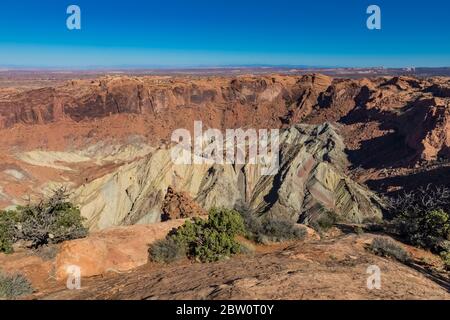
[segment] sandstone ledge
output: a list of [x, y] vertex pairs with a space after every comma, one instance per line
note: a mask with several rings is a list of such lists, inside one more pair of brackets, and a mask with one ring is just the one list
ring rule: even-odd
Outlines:
[[57, 280], [63, 280], [67, 278], [67, 268], [72, 265], [80, 267], [82, 277], [89, 277], [104, 274], [110, 272], [125, 272], [145, 264], [148, 262], [148, 245], [165, 237], [172, 229], [180, 226], [184, 223], [185, 219], [178, 219], [165, 222], [146, 225], [138, 225], [112, 228], [93, 233], [86, 238], [66, 242], [62, 244], [60, 251], [56, 258], [55, 265], [56, 276]]

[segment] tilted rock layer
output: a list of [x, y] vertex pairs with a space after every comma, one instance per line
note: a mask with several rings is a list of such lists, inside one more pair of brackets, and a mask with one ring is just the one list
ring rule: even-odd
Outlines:
[[88, 218], [89, 225], [94, 229], [101, 229], [115, 225], [124, 225], [156, 222], [161, 220], [161, 208], [165, 207], [166, 190], [171, 186], [189, 193], [203, 208], [222, 207], [232, 208], [242, 203], [253, 212], [259, 215], [269, 214], [288, 217], [298, 221], [310, 221], [318, 218], [326, 211], [334, 212], [348, 222], [362, 222], [365, 218], [382, 217], [377, 198], [365, 188], [359, 185], [346, 176], [345, 169], [347, 163], [342, 140], [331, 125], [298, 125], [284, 131], [280, 138], [280, 169], [273, 175], [262, 175], [261, 165], [202, 164], [178, 165], [173, 163], [170, 150], [160, 149], [142, 159], [121, 167], [116, 171], [81, 187], [74, 192], [74, 200], [81, 205], [83, 215]]

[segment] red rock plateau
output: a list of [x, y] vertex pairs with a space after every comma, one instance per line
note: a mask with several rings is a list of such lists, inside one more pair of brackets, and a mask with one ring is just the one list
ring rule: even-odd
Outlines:
[[[331, 201], [330, 206], [349, 213], [359, 223], [370, 210], [369, 217], [379, 217], [379, 208], [372, 211], [367, 204], [378, 204], [375, 193], [384, 194], [432, 183], [450, 185], [450, 78], [381, 77], [366, 79], [345, 79], [316, 74], [305, 75], [188, 76], [109, 76], [93, 79], [73, 80], [47, 87], [35, 88], [0, 87], [0, 208], [25, 203], [59, 185], [66, 185], [73, 189], [84, 210], [91, 212], [89, 219], [91, 230], [96, 230], [88, 238], [63, 243], [49, 259], [35, 253], [19, 252], [9, 257], [0, 254], [1, 264], [8, 270], [19, 270], [29, 276], [38, 291], [34, 297], [100, 299], [122, 298], [141, 299], [170, 298], [226, 299], [235, 298], [295, 299], [360, 298], [401, 299], [406, 298], [448, 298], [448, 276], [433, 278], [418, 263], [413, 267], [375, 256], [364, 249], [373, 235], [342, 235], [320, 240], [314, 237], [303, 242], [256, 248], [254, 255], [205, 265], [186, 262], [164, 268], [146, 262], [148, 244], [163, 237], [180, 220], [173, 220], [160, 224], [97, 230], [114, 226], [157, 222], [162, 214], [171, 219], [186, 218], [204, 214], [205, 204], [217, 203], [217, 195], [233, 204], [240, 193], [253, 204], [256, 211], [268, 205], [278, 213], [288, 208], [293, 212], [328, 202], [327, 191], [342, 202]], [[183, 128], [193, 131], [195, 121], [202, 121], [204, 128], [231, 129], [237, 128], [286, 129], [288, 138], [304, 139], [307, 157], [292, 149], [284, 149], [283, 172], [287, 177], [277, 192], [280, 201], [269, 203], [270, 187], [276, 182], [262, 179], [249, 169], [244, 170], [245, 181], [232, 170], [215, 171], [211, 168], [193, 170], [166, 170], [167, 154], [157, 152], [168, 148], [173, 130]], [[65, 265], [78, 262], [86, 266], [85, 276], [103, 276], [87, 280], [82, 291], [66, 291], [59, 282], [45, 282], [51, 274], [60, 279]], [[364, 286], [366, 267], [371, 264], [380, 265], [386, 272], [384, 292], [367, 291]], [[117, 208], [117, 214], [104, 217], [95, 213]], [[289, 163], [303, 163], [295, 174], [289, 171]], [[429, 253], [409, 248], [419, 260]], [[95, 248], [99, 261], [93, 261], [88, 248]], [[151, 208], [156, 210], [151, 219], [145, 216]], [[212, 196], [191, 190], [211, 190]], [[296, 217], [308, 222], [314, 216]], [[126, 275], [105, 275], [109, 271]]]
[[[450, 155], [450, 78], [437, 78], [418, 79], [407, 77], [386, 77], [370, 79], [335, 79], [319, 74], [301, 76], [240, 76], [235, 78], [225, 77], [107, 77], [91, 80], [75, 80], [51, 87], [27, 90], [1, 89], [0, 94], [0, 205], [4, 207], [16, 203], [21, 203], [31, 195], [39, 194], [48, 182], [70, 182], [77, 186], [89, 182], [142, 155], [136, 149], [123, 156], [108, 160], [107, 155], [118, 151], [106, 147], [134, 144], [138, 150], [143, 144], [157, 147], [167, 144], [174, 129], [181, 128], [193, 130], [193, 121], [202, 120], [205, 128], [285, 128], [299, 122], [316, 124], [326, 122], [336, 123], [345, 141], [355, 177], [377, 191], [390, 191], [412, 184], [438, 180], [445, 183], [446, 161]], [[70, 160], [59, 152], [75, 151], [84, 150], [84, 155]], [[97, 151], [99, 162], [92, 164], [92, 157]], [[60, 170], [68, 166], [71, 170]]]

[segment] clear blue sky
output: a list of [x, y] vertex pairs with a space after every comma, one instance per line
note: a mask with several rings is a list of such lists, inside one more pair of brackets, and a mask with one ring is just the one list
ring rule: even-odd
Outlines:
[[[211, 66], [257, 64], [276, 65], [342, 66], [450, 66], [450, 0], [370, 0], [195, 0], [27, 0], [1, 0], [0, 5], [0, 65], [34, 66], [39, 67], [138, 66]], [[80, 5], [82, 13], [82, 31], [69, 31], [66, 27], [66, 7], [71, 4]], [[382, 10], [382, 31], [371, 31], [366, 28], [366, 10], [369, 4], [378, 4]]]

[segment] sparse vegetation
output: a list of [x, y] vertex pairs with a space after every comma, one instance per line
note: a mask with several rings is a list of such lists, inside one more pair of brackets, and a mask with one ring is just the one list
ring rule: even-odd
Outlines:
[[33, 250], [33, 253], [37, 256], [38, 256], [44, 260], [47, 261], [55, 259], [59, 251], [58, 247], [55, 245], [45, 245], [47, 246], [42, 246], [37, 248]]
[[403, 195], [392, 200], [391, 205], [391, 209], [394, 215], [393, 223], [395, 231], [413, 245], [424, 248], [428, 248], [434, 252], [439, 253], [444, 249], [443, 244], [446, 240], [450, 240], [450, 218], [448, 213], [450, 209], [450, 190], [444, 187], [437, 187], [430, 185], [426, 188], [421, 188], [415, 191], [403, 194]]
[[415, 190], [408, 192], [406, 192], [396, 197], [389, 200], [392, 213], [409, 212], [418, 212], [418, 213], [441, 209], [446, 212], [450, 211], [450, 189], [443, 186], [437, 186], [430, 184], [425, 187], [421, 187]]
[[186, 253], [185, 246], [180, 245], [173, 237], [168, 237], [158, 241], [151, 245], [149, 249], [149, 253], [152, 260], [156, 262], [163, 263], [170, 263], [181, 259], [186, 257]]
[[304, 239], [306, 235], [306, 231], [305, 228], [286, 218], [278, 218], [274, 217], [268, 218], [259, 218], [249, 213], [244, 213], [243, 216], [247, 232], [247, 237], [254, 241], [259, 243], [278, 242], [297, 239]]
[[19, 240], [30, 242], [32, 248], [36, 248], [45, 245], [83, 237], [87, 236], [87, 230], [83, 225], [83, 219], [78, 208], [67, 200], [68, 196], [64, 188], [55, 191], [53, 195], [37, 204], [32, 204], [22, 207], [18, 207], [15, 211], [11, 211], [0, 213], [0, 251], [8, 253], [12, 252], [12, 244]]
[[333, 212], [328, 211], [324, 211], [317, 220], [316, 220], [311, 223], [310, 222], [311, 227], [317, 231], [318, 232], [324, 232], [332, 228], [339, 220], [338, 221], [338, 216]]
[[445, 268], [450, 271], [450, 252], [448, 251], [442, 251], [440, 255], [443, 261]]
[[0, 252], [7, 253], [13, 253], [13, 244], [15, 241], [15, 225], [17, 221], [17, 216], [16, 212], [12, 211], [0, 211]]
[[391, 257], [396, 259], [403, 263], [407, 262], [411, 259], [409, 253], [400, 245], [391, 239], [386, 237], [376, 237], [372, 242], [370, 247], [371, 251], [378, 255], [386, 257]]
[[361, 235], [364, 234], [364, 229], [360, 226], [356, 226], [355, 228], [354, 226], [354, 231], [357, 235]]
[[433, 250], [437, 250], [443, 240], [447, 239], [449, 235], [450, 227], [449, 215], [441, 209], [437, 209], [435, 210], [427, 211], [417, 215], [410, 212], [404, 212], [398, 215], [395, 221], [396, 226], [401, 235], [406, 237], [408, 241], [417, 246], [425, 248], [429, 248]]
[[239, 239], [240, 245], [240, 253], [245, 254], [251, 254], [255, 252], [255, 247], [251, 242], [246, 239], [242, 238], [244, 239]]
[[9, 275], [5, 274], [2, 272], [0, 272], [0, 298], [5, 299], [13, 299], [21, 296], [30, 294], [34, 291], [31, 284], [25, 276], [19, 274]]
[[306, 229], [290, 220], [279, 218], [259, 218], [251, 214], [244, 210], [242, 214], [235, 210], [231, 210], [222, 208], [219, 209], [215, 208], [210, 210], [208, 220], [204, 220], [199, 218], [195, 218], [191, 221], [186, 221], [183, 226], [173, 231], [163, 240], [157, 242], [150, 246], [149, 250], [150, 260], [158, 262], [171, 262], [187, 256], [188, 258], [197, 260], [203, 262], [211, 262], [219, 260], [241, 252], [253, 252], [254, 248], [248, 243], [241, 243], [235, 239], [238, 235], [259, 243], [278, 242], [296, 239], [303, 239], [306, 235]]
[[151, 260], [161, 262], [169, 262], [177, 259], [184, 252], [187, 257], [203, 262], [213, 262], [240, 252], [241, 246], [236, 240], [236, 236], [245, 234], [245, 228], [243, 220], [239, 213], [235, 210], [221, 209], [210, 209], [208, 221], [198, 218], [194, 218], [193, 221], [186, 221], [185, 224], [168, 235], [166, 239], [151, 246], [149, 250]]

